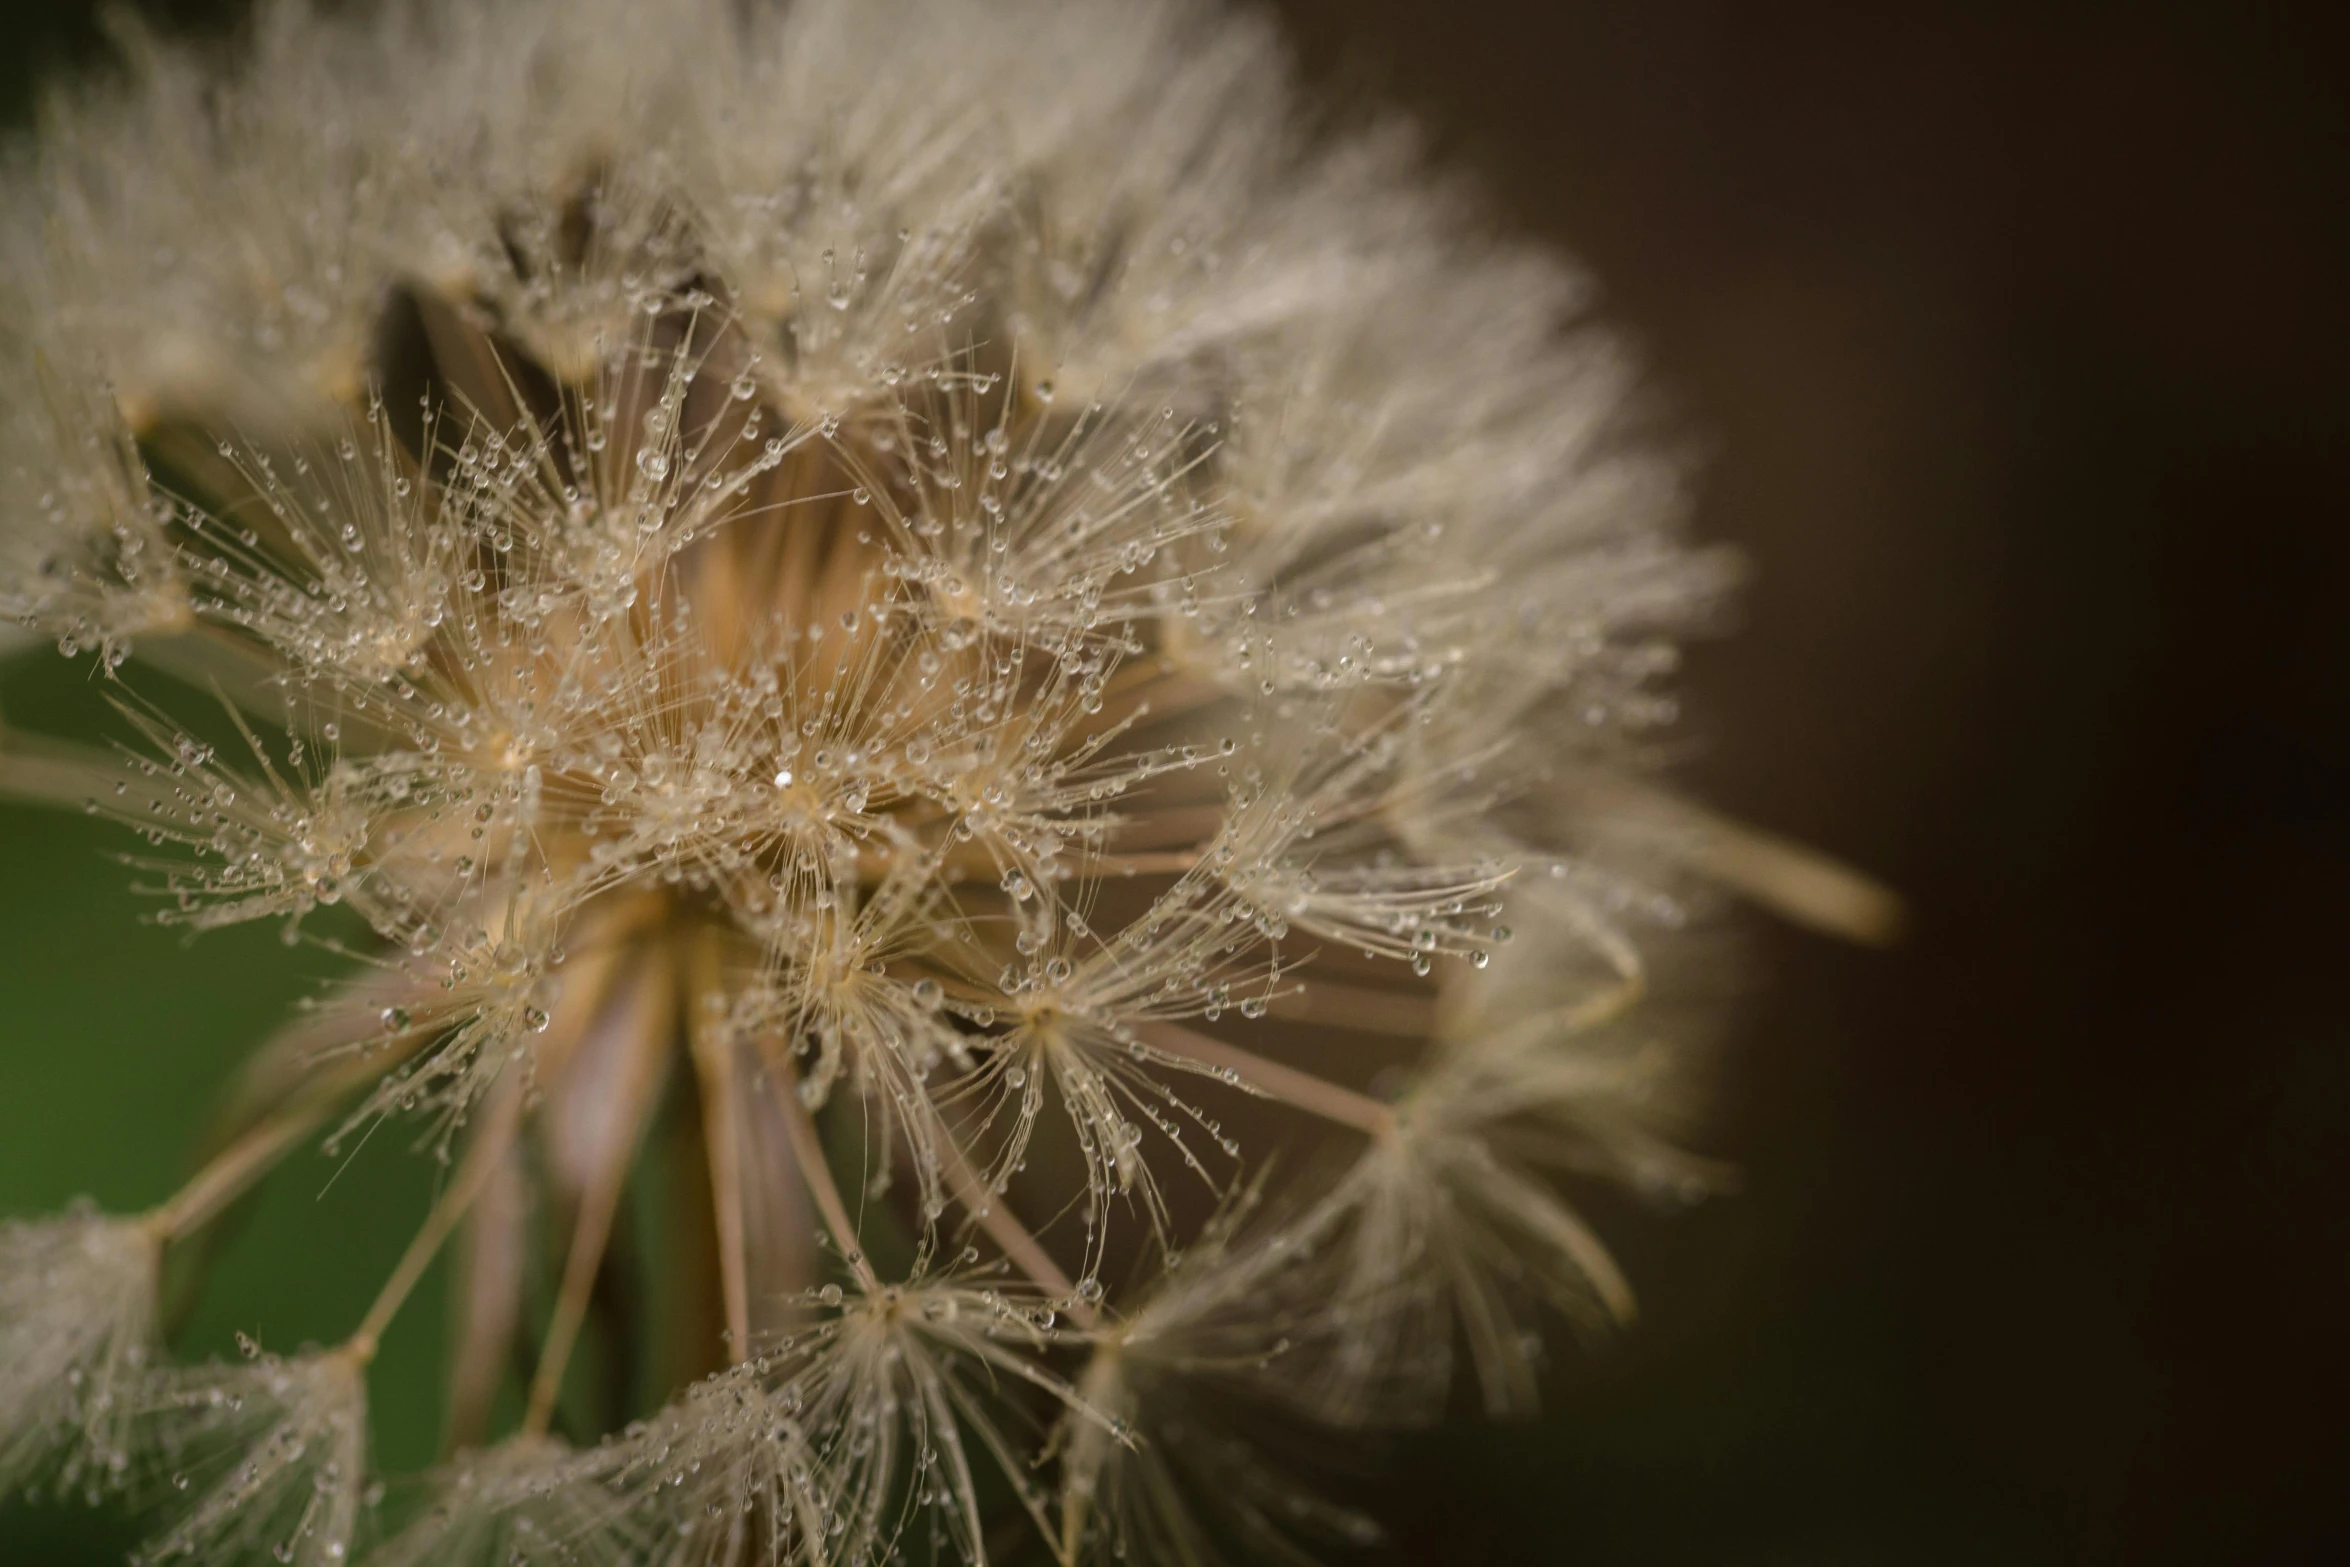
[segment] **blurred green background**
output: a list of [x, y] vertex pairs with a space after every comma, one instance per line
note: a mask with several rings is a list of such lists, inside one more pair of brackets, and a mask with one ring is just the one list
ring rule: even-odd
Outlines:
[[[2350, 1277], [2350, 1036], [2338, 987], [2350, 870], [2350, 363], [2349, 112], [2322, 7], [1660, 0], [1282, 0], [1316, 90], [1410, 107], [1512, 226], [1579, 250], [1607, 284], [1604, 311], [1645, 343], [1665, 397], [1713, 452], [1696, 531], [1740, 546], [1758, 567], [1739, 635], [1691, 658], [1692, 784], [1733, 812], [1843, 855], [1900, 885], [1918, 912], [1914, 939], [1894, 955], [1860, 954], [1753, 921], [1757, 976], [1711, 1146], [1747, 1170], [1742, 1195], [1669, 1220], [1602, 1211], [1648, 1309], [1640, 1331], [1594, 1356], [1563, 1355], [1543, 1422], [1497, 1429], [1470, 1418], [1392, 1449], [1354, 1487], [1396, 1534], [1376, 1563], [2316, 1563], [2350, 1559], [2350, 1363], [2337, 1322]], [[0, 808], [0, 1213], [151, 1202], [172, 1188], [229, 1066], [316, 974], [264, 928], [186, 943], [141, 921], [112, 832], [91, 821]], [[214, 1352], [240, 1327], [282, 1344], [347, 1328], [407, 1234], [427, 1173], [383, 1137], [347, 1166], [298, 1160], [242, 1226], [183, 1344]], [[374, 1379], [384, 1457], [410, 1466], [432, 1449], [436, 1314], [429, 1292], [401, 1318]], [[98, 49], [88, 4], [12, 5], [0, 81], [19, 121], [26, 84]], [[0, 1511], [0, 1564], [115, 1561], [130, 1534], [73, 1509]], [[80, 668], [38, 655], [0, 679], [0, 711], [25, 727], [71, 733], [97, 705]], [[209, 26], [235, 7], [180, 0], [156, 9]]]

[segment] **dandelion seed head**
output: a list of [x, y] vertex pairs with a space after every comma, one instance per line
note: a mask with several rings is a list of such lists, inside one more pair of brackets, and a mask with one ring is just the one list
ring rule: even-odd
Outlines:
[[[438, 1246], [464, 1250], [452, 1402], [476, 1422], [518, 1347], [539, 1354], [520, 1429], [458, 1466], [393, 1561], [467, 1553], [712, 1563], [986, 1558], [996, 1497], [1077, 1558], [1204, 1559], [1190, 1504], [1221, 1497], [1237, 1536], [1276, 1554], [1368, 1527], [1237, 1460], [1218, 1423], [1246, 1404], [1345, 1430], [1431, 1417], [1465, 1356], [1497, 1413], [1534, 1399], [1536, 1303], [1594, 1325], [1629, 1315], [1629, 1289], [1559, 1185], [1592, 1176], [1659, 1192], [1705, 1179], [1659, 1132], [1685, 1057], [1624, 1032], [1708, 873], [1769, 898], [1786, 864], [1655, 791], [1677, 641], [1706, 627], [1734, 572], [1681, 538], [1681, 465], [1629, 431], [1636, 366], [1585, 314], [1585, 280], [1431, 180], [1403, 130], [1306, 131], [1269, 29], [1183, 0], [430, 3], [325, 10], [283, 0], [223, 59], [128, 29], [115, 77], [60, 94], [7, 183], [0, 252], [12, 330], [0, 344], [0, 612], [102, 666], [135, 740], [120, 757], [0, 744], [0, 787], [118, 817], [161, 919], [200, 929], [262, 919], [355, 956], [356, 973], [264, 1052], [227, 1149], [149, 1229], [11, 1228], [1, 1260], [0, 1477], [62, 1440], [113, 1464], [111, 1409], [56, 1385], [135, 1360], [134, 1234], [180, 1239], [297, 1140], [411, 1121], [452, 1173], [411, 1254], [343, 1349], [137, 1380], [165, 1458], [242, 1451], [155, 1549], [156, 1561], [257, 1546], [324, 1563], [350, 1547], [366, 1459], [361, 1366]], [[549, 1433], [638, 1162], [673, 1144], [700, 1156], [664, 1234], [698, 1235], [708, 1376], [599, 1448], [567, 1453]], [[140, 693], [148, 662], [216, 691], [228, 721], [200, 726]], [[1812, 916], [1866, 902], [1815, 875], [1793, 899]], [[18, 1283], [67, 1271], [75, 1321]]]

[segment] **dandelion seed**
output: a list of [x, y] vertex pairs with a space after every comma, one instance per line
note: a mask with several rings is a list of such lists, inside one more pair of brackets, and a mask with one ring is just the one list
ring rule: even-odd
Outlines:
[[131, 1418], [148, 1359], [159, 1247], [158, 1236], [134, 1221], [114, 1220], [84, 1208], [45, 1222], [0, 1224], [0, 1488], [11, 1490], [51, 1476], [60, 1490], [94, 1494], [125, 1481], [131, 1465]]
[[290, 1359], [255, 1352], [244, 1364], [178, 1369], [162, 1375], [146, 1392], [144, 1440], [158, 1462], [176, 1477], [193, 1477], [191, 1503], [139, 1556], [142, 1562], [217, 1561], [263, 1556], [302, 1567], [333, 1567], [351, 1558], [367, 1476], [365, 1389], [359, 1363], [347, 1354], [316, 1355]]
[[580, 1456], [550, 1440], [524, 1438], [462, 1457], [436, 1477], [437, 1489], [420, 1516], [363, 1558], [374, 1567], [528, 1567], [535, 1563], [621, 1564], [648, 1560], [649, 1530], [633, 1527], [616, 1499], [599, 1485]]

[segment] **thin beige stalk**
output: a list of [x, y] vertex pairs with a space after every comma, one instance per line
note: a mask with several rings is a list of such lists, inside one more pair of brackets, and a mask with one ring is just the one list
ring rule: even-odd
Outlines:
[[499, 1083], [489, 1110], [489, 1119], [473, 1137], [451, 1183], [438, 1200], [344, 1348], [362, 1365], [372, 1360], [381, 1335], [416, 1286], [433, 1257], [484, 1188], [509, 1149], [519, 1124], [524, 1092], [518, 1080], [510, 1076]]
[[332, 1107], [330, 1102], [309, 1100], [255, 1125], [215, 1156], [171, 1198], [147, 1214], [142, 1222], [160, 1243], [175, 1242], [205, 1224], [258, 1180], [286, 1151], [321, 1124]]
[[1907, 918], [1900, 896], [1866, 875], [1791, 840], [1737, 822], [1658, 788], [1626, 780], [1596, 785], [1594, 795], [1629, 821], [1659, 835], [1663, 849], [1689, 866], [1787, 918], [1833, 936], [1876, 946], [1899, 940]]
[[1087, 1328], [1094, 1325], [1097, 1313], [1079, 1297], [1072, 1282], [1035, 1235], [990, 1189], [969, 1163], [942, 1116], [935, 1119], [943, 1173], [956, 1200], [1003, 1253], [1028, 1278], [1065, 1307], [1071, 1317]]
[[1317, 977], [1303, 987], [1273, 996], [1268, 1007], [1269, 1016], [1302, 1024], [1358, 1032], [1370, 1032], [1417, 1040], [1427, 1038], [1435, 1026], [1437, 1010], [1434, 998], [1424, 994], [1353, 985]]
[[800, 1081], [788, 1047], [772, 1053], [778, 1065], [778, 1094], [796, 1161], [832, 1237], [862, 1288], [871, 1292], [879, 1287], [878, 1278], [858, 1243], [856, 1227], [849, 1214], [831, 1170], [812, 1115], [799, 1090]]
[[702, 1100], [703, 1138], [711, 1184], [730, 1358], [739, 1364], [749, 1353], [749, 1317], [739, 1074], [733, 1036], [722, 1024], [723, 993], [718, 929], [704, 924], [688, 938], [683, 963], [687, 994], [685, 1006], [688, 1038]]
[[1222, 1071], [1241, 1086], [1328, 1121], [1348, 1126], [1374, 1137], [1385, 1137], [1395, 1131], [1396, 1117], [1392, 1107], [1356, 1091], [1170, 1022], [1136, 1024], [1136, 1031], [1154, 1047], [1170, 1055]]
[[[582, 1194], [556, 1304], [529, 1393], [522, 1430], [528, 1437], [546, 1433], [571, 1354], [584, 1320], [594, 1280], [601, 1266], [632, 1160], [624, 1156], [605, 1158]], [[638, 994], [632, 999], [639, 1016], [622, 1020], [631, 1030], [632, 1065], [622, 1081], [620, 1113], [630, 1117], [626, 1135], [631, 1147], [642, 1131], [642, 1123], [670, 1041], [663, 1026], [671, 997], [659, 967], [650, 965], [637, 980]]]
[[1105, 854], [1087, 861], [1088, 867], [1109, 874], [1154, 875], [1179, 875], [1189, 872], [1199, 864], [1200, 855], [1196, 850]]

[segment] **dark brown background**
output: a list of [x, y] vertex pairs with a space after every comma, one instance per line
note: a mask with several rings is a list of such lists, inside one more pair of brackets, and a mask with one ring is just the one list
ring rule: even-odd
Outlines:
[[[1716, 1144], [1749, 1172], [1742, 1197], [1622, 1234], [1651, 1320], [1613, 1353], [1560, 1367], [1553, 1416], [1535, 1428], [1460, 1426], [1402, 1448], [1373, 1496], [1408, 1563], [2282, 1562], [2350, 1559], [2346, 1455], [2350, 1045], [2341, 985], [2350, 848], [2350, 481], [2344, 76], [2320, 7], [1800, 3], [1285, 0], [1312, 79], [1330, 95], [1374, 94], [1422, 112], [1444, 157], [1479, 173], [1508, 220], [1580, 251], [1713, 459], [1699, 531], [1740, 544], [1759, 568], [1740, 635], [1693, 659], [1701, 785], [1724, 806], [1879, 871], [1915, 902], [1914, 938], [1891, 956], [1847, 951], [1780, 928], [1758, 931], [1760, 981]], [[92, 39], [83, 5], [24, 8], [4, 70], [13, 89]]]

